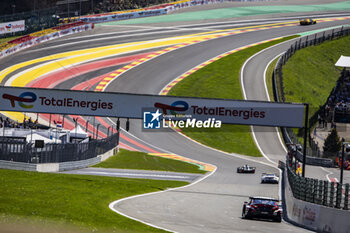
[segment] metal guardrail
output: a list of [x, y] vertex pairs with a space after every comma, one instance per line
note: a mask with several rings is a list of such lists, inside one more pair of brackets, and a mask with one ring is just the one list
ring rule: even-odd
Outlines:
[[288, 180], [294, 197], [301, 200], [333, 208], [348, 210], [350, 209], [349, 200], [349, 184], [344, 184], [315, 179], [309, 178], [305, 178], [297, 175], [289, 165], [286, 165]]
[[119, 133], [118, 133], [106, 138], [99, 140], [93, 140], [89, 142], [83, 143], [50, 144], [45, 144], [43, 148], [35, 148], [33, 143], [27, 143], [26, 141], [19, 138], [4, 137], [0, 137], [0, 160], [4, 160], [17, 162], [36, 163], [54, 163], [74, 161], [84, 160], [92, 158], [104, 153], [116, 147], [119, 143]]
[[[272, 77], [272, 81], [274, 98], [276, 102], [285, 102], [285, 95], [283, 81], [283, 76], [282, 69], [291, 56], [295, 54], [295, 52], [301, 49], [311, 46], [320, 44], [326, 41], [350, 35], [350, 27], [342, 27], [338, 29], [334, 29], [320, 33], [315, 34], [301, 38], [292, 45], [279, 59], [276, 64]], [[306, 164], [312, 165], [332, 167], [333, 165], [333, 161], [329, 159], [319, 158], [321, 154], [317, 144], [313, 142], [309, 135], [309, 140], [311, 148], [307, 148], [306, 156]], [[291, 129], [281, 128], [283, 137], [286, 143], [298, 144], [303, 145], [299, 141], [297, 137]], [[308, 125], [314, 125], [317, 121], [317, 117], [320, 110], [310, 117]], [[299, 151], [296, 157], [300, 162], [303, 155], [302, 155]]]

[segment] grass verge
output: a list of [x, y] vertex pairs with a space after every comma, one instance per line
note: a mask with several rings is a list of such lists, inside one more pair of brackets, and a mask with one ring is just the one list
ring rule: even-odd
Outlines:
[[310, 109], [309, 116], [311, 117], [319, 108], [319, 106], [324, 104], [327, 100], [327, 98], [336, 84], [336, 82], [340, 76], [342, 67], [337, 67], [334, 65], [341, 55], [350, 56], [350, 36], [330, 41], [327, 41], [319, 45], [306, 48], [298, 51], [291, 57], [283, 68], [283, 76], [286, 102], [302, 102], [310, 104]]
[[34, 222], [42, 224], [51, 221], [76, 227], [84, 232], [121, 232], [125, 233], [138, 232], [165, 232], [119, 215], [110, 210], [107, 206], [113, 201], [126, 197], [144, 193], [164, 190], [170, 188], [186, 185], [186, 182], [157, 180], [134, 179], [81, 175], [76, 175], [43, 173], [9, 170], [0, 169], [0, 183], [2, 187], [0, 190], [0, 223], [6, 223], [10, 219], [16, 218], [20, 223], [22, 219], [29, 219]]
[[[245, 49], [220, 59], [195, 72], [180, 82], [170, 90], [169, 95], [197, 97], [235, 99], [243, 99], [243, 96], [240, 83], [240, 70], [245, 61], [250, 57], [263, 49], [298, 36], [291, 36]], [[192, 129], [189, 128], [181, 130], [184, 134], [206, 145], [228, 152], [260, 157], [261, 155], [254, 142], [251, 134], [249, 126], [239, 125], [222, 125], [222, 129], [209, 129], [205, 128], [199, 129], [198, 128]]]
[[272, 75], [277, 62], [279, 58], [276, 58], [275, 60], [271, 62], [266, 72], [266, 83], [268, 91], [269, 97], [270, 97], [270, 101], [274, 102], [273, 88], [272, 81]]
[[157, 156], [153, 156], [146, 153], [141, 152], [137, 152], [120, 149], [119, 153], [111, 157], [105, 161], [98, 164], [94, 165], [94, 167], [110, 168], [131, 169], [153, 170], [166, 171], [180, 172], [191, 173], [198, 173], [203, 174], [207, 172], [200, 169], [200, 167], [189, 163], [184, 162], [171, 159], [164, 158]]

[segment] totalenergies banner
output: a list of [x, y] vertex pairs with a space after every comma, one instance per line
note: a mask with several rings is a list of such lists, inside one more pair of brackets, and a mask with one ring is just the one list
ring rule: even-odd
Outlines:
[[100, 23], [114, 21], [119, 20], [123, 20], [136, 18], [152, 16], [156, 16], [166, 14], [166, 9], [154, 9], [156, 10], [151, 10], [139, 11], [124, 13], [113, 14], [97, 16], [84, 16], [80, 17], [80, 20], [84, 22], [93, 23]]
[[7, 87], [0, 87], [0, 110], [5, 111], [31, 112], [40, 113], [65, 114], [118, 117], [127, 118], [143, 118], [145, 112], [150, 113], [157, 118], [159, 113], [174, 120], [187, 119], [189, 118], [204, 121], [210, 119], [214, 119], [223, 123], [253, 125], [296, 127], [303, 127], [304, 104], [288, 104], [269, 102], [232, 100], [224, 99], [195, 98], [151, 95], [145, 95], [121, 93], [109, 93], [78, 91], [59, 90], [51, 89], [38, 89]]
[[0, 23], [0, 34], [4, 34], [9, 33], [23, 31], [25, 30], [25, 21], [23, 20], [18, 20], [20, 21], [15, 21], [4, 23]]

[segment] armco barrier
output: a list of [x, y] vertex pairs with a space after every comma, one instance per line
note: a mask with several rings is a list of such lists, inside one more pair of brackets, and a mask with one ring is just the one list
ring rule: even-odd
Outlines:
[[284, 171], [284, 182], [285, 186], [284, 193], [285, 213], [287, 213], [287, 218], [291, 221], [295, 223], [311, 230], [319, 232], [336, 233], [348, 233], [350, 228], [350, 211], [340, 209], [332, 208], [318, 204], [312, 203], [298, 199], [293, 196], [293, 192], [290, 184], [288, 179], [287, 168]]
[[117, 148], [113, 148], [105, 153], [93, 158], [84, 160], [67, 162], [57, 163], [50, 163], [38, 164], [28, 163], [16, 162], [0, 160], [0, 169], [4, 169], [21, 170], [27, 171], [50, 172], [57, 172], [61, 171], [78, 169], [87, 167], [93, 165], [94, 165], [105, 160], [110, 157], [114, 154], [116, 153]]
[[[1, 46], [0, 48], [3, 47], [4, 49], [0, 51], [0, 58], [10, 55], [14, 53], [33, 46], [53, 39], [62, 37], [63, 36], [69, 35], [80, 32], [90, 30], [94, 28], [94, 24], [92, 23], [88, 23], [82, 24], [80, 23], [79, 25], [57, 31], [51, 31], [47, 34], [41, 35], [40, 32], [34, 33], [32, 34], [40, 35], [36, 37], [32, 37], [29, 35], [19, 38], [13, 41], [11, 41], [6, 44]], [[49, 30], [44, 30], [47, 31]]]

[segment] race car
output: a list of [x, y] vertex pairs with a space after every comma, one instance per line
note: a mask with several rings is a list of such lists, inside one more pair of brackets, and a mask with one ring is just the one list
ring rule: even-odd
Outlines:
[[316, 20], [309, 18], [303, 18], [305, 19], [300, 19], [299, 21], [300, 25], [310, 25], [315, 24], [318, 22]]
[[244, 202], [243, 208], [242, 211], [242, 218], [247, 219], [257, 218], [268, 219], [272, 219], [272, 220], [277, 222], [281, 222], [282, 218], [282, 209], [279, 200], [273, 198], [265, 197], [249, 197], [249, 202]]
[[261, 177], [261, 183], [271, 183], [278, 184], [279, 182], [279, 177], [275, 174], [272, 173], [272, 174], [263, 173]]
[[237, 168], [237, 173], [255, 173], [256, 167], [252, 167], [248, 165], [245, 165]]

